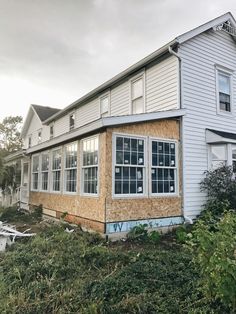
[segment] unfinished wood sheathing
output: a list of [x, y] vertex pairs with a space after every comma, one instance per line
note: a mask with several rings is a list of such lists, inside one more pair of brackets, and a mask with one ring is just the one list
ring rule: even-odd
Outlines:
[[44, 209], [45, 209], [45, 213], [51, 210], [55, 211], [59, 213], [63, 213], [67, 212], [69, 215], [78, 216], [77, 217], [85, 218], [85, 221], [90, 220], [101, 222], [105, 222], [105, 191], [106, 187], [105, 180], [105, 172], [106, 140], [106, 133], [104, 132], [99, 135], [99, 187], [98, 185], [99, 192], [99, 196], [84, 196], [80, 195], [81, 187], [80, 176], [81, 178], [81, 157], [82, 141], [78, 142], [78, 165], [77, 172], [78, 170], [77, 194], [50, 193], [40, 192], [30, 192], [30, 201], [29, 201], [31, 205], [37, 205], [42, 204]]
[[149, 122], [132, 125], [128, 125], [120, 127], [111, 128], [107, 130], [107, 147], [106, 156], [107, 160], [106, 177], [107, 194], [106, 201], [106, 222], [133, 220], [181, 215], [182, 200], [181, 199], [181, 170], [180, 147], [179, 148], [179, 165], [178, 169], [179, 187], [179, 196], [149, 197], [117, 198], [112, 198], [112, 136], [113, 132], [134, 135], [149, 136], [158, 138], [179, 140], [179, 120], [161, 120], [163, 121]]

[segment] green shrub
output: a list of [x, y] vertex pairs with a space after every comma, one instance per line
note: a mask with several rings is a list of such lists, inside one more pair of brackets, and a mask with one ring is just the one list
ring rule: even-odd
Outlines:
[[[225, 307], [229, 307], [234, 314], [236, 311], [236, 235], [236, 212], [228, 211], [223, 214], [221, 219], [217, 221], [214, 230], [212, 226], [207, 224], [203, 220], [199, 219], [192, 233], [193, 237], [189, 242], [194, 258], [193, 260], [200, 273], [199, 288], [200, 290], [210, 302], [215, 301], [220, 301]], [[214, 216], [208, 212], [209, 219], [213, 219]]]
[[223, 209], [225, 211], [225, 203], [229, 203], [228, 204], [229, 209], [233, 209], [236, 210], [236, 182], [233, 171], [232, 167], [227, 166], [223, 166], [214, 170], [208, 171], [205, 172], [205, 177], [200, 185], [202, 191], [208, 192], [207, 193], [208, 200], [205, 207], [211, 208], [214, 214], [221, 214]]
[[127, 239], [130, 241], [139, 242], [149, 242], [154, 244], [158, 244], [160, 241], [161, 236], [160, 233], [156, 230], [155, 230], [148, 232], [148, 225], [146, 224], [141, 224], [132, 228], [127, 235]]

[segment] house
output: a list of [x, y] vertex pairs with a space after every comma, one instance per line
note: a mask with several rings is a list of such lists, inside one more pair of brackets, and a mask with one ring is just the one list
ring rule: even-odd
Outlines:
[[65, 108], [61, 110], [32, 105], [29, 110], [22, 132], [24, 143], [25, 155], [22, 161], [22, 188], [25, 198], [20, 200], [26, 205], [35, 206], [42, 204], [44, 213], [49, 216], [59, 218], [64, 214], [68, 221], [78, 223], [86, 227], [109, 235], [118, 232], [125, 232], [138, 223], [147, 223], [151, 228], [179, 224], [186, 219], [192, 221], [200, 212], [206, 197], [199, 187], [204, 171], [221, 164], [236, 165], [236, 23], [231, 13], [226, 13], [178, 37]]

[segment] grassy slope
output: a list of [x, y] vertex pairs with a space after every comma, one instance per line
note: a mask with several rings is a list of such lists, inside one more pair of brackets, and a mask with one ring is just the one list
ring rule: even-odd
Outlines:
[[[78, 227], [72, 234], [65, 233], [65, 226], [39, 224], [35, 218], [28, 217], [28, 223], [39, 231], [35, 238], [19, 241], [4, 254], [0, 256], [0, 313], [136, 313], [222, 313], [221, 309], [209, 304], [205, 304], [196, 287], [198, 276], [192, 267], [190, 254], [180, 245], [176, 244], [173, 240], [169, 241], [166, 237], [161, 240], [160, 244], [156, 245], [149, 243], [134, 243], [130, 242], [106, 243], [96, 235], [81, 232]], [[17, 216], [8, 219], [22, 227], [22, 222], [26, 218]]]

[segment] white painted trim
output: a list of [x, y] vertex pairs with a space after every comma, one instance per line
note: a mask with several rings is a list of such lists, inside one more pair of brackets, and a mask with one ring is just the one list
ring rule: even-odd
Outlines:
[[215, 144], [219, 143], [217, 144], [224, 143], [233, 143], [231, 144], [235, 143], [236, 145], [236, 140], [228, 138], [226, 138], [214, 133], [214, 132], [210, 130], [206, 130], [206, 143], [209, 144]]
[[[179, 197], [179, 149], [178, 144], [179, 144], [178, 140], [174, 139], [170, 139], [153, 137], [149, 137], [149, 149], [150, 147], [149, 156], [149, 196], [153, 198], [173, 197]], [[171, 169], [175, 170], [175, 193], [152, 193], [152, 175], [151, 171], [152, 165], [152, 141], [158, 141], [166, 143], [175, 143], [175, 167], [164, 167], [166, 166], [160, 167], [156, 167], [154, 168]]]
[[[228, 116], [232, 116], [234, 111], [233, 104], [234, 104], [233, 99], [233, 82], [232, 78], [233, 74], [234, 71], [223, 66], [215, 65], [215, 69], [216, 87], [216, 98], [217, 104], [216, 106], [217, 110], [217, 114], [220, 115]], [[220, 109], [219, 89], [219, 88], [219, 74], [229, 77], [230, 81], [230, 111], [224, 111]]]
[[130, 115], [133, 115], [132, 100], [132, 84], [140, 79], [142, 79], [143, 83], [142, 86], [143, 84], [143, 113], [146, 113], [146, 74], [145, 69], [142, 69], [142, 70], [133, 76], [129, 79], [129, 111]]
[[103, 118], [102, 114], [103, 114], [106, 112], [102, 113], [101, 110], [101, 100], [107, 97], [108, 97], [108, 109], [107, 113], [109, 117], [110, 116], [111, 106], [111, 94], [109, 89], [108, 91], [107, 91], [99, 96], [98, 101], [99, 99], [99, 118]]
[[[78, 149], [79, 145], [78, 141], [73, 141], [63, 146], [63, 157], [64, 155], [63, 162], [63, 184], [62, 188], [63, 194], [68, 195], [74, 195], [78, 194], [78, 161]], [[74, 192], [66, 191], [66, 186], [65, 173], [67, 169], [66, 166], [66, 147], [76, 144], [77, 146], [76, 157], [77, 155], [77, 164], [76, 168], [69, 168], [72, 169], [76, 169], [76, 191]]]
[[[80, 195], [83, 197], [92, 197], [99, 198], [100, 194], [100, 134], [97, 134], [92, 136], [84, 138], [80, 141], [81, 143], [80, 167]], [[83, 169], [88, 167], [84, 166], [86, 167], [83, 166], [83, 145], [84, 141], [91, 140], [91, 139], [95, 139], [97, 138], [98, 140], [98, 161], [97, 165], [89, 166], [92, 167], [97, 167], [97, 193], [86, 193], [84, 192], [83, 177]]]
[[[115, 199], [128, 199], [143, 198], [147, 198], [148, 196], [148, 186], [147, 182], [148, 174], [148, 158], [147, 145], [148, 137], [143, 135], [130, 134], [124, 133], [114, 132], [112, 135], [112, 198]], [[116, 165], [115, 161], [116, 157], [116, 137], [120, 137], [119, 136], [136, 139], [140, 139], [144, 140], [144, 165], [138, 166], [140, 165]], [[115, 167], [120, 167], [118, 166], [123, 167], [125, 166], [130, 167], [138, 167], [143, 168], [143, 193], [125, 194], [115, 194]]]

